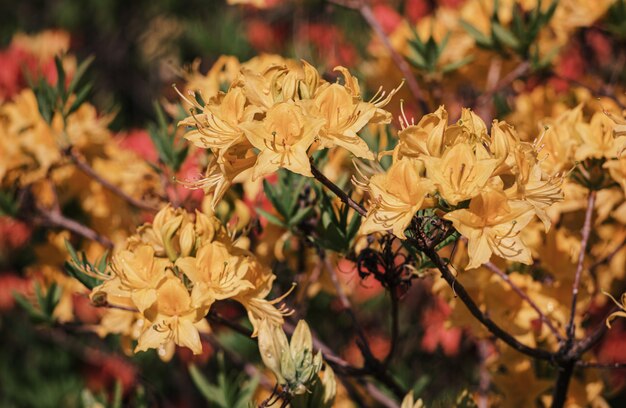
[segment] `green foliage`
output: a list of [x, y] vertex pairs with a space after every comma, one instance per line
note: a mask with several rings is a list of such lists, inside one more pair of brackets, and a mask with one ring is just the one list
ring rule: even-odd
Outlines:
[[[537, 7], [528, 12], [524, 12], [519, 4], [516, 4], [512, 13], [513, 18], [510, 27], [506, 27], [500, 20], [497, 12], [498, 8], [498, 0], [494, 0], [494, 9], [491, 19], [491, 32], [487, 35], [483, 33], [467, 21], [461, 21], [461, 25], [474, 39], [479, 47], [486, 49], [491, 50], [507, 55], [511, 53], [518, 55], [523, 59], [532, 59], [536, 64], [541, 65], [546, 63], [538, 58], [537, 51], [531, 56], [531, 49], [538, 37], [540, 32], [549, 22], [553, 16], [558, 4], [558, 0], [553, 0], [546, 10], [542, 12], [542, 1], [538, 0]], [[555, 56], [550, 52], [550, 60]]]
[[412, 37], [409, 41], [409, 50], [408, 61], [417, 68], [430, 74], [440, 73], [445, 74], [450, 73], [471, 62], [475, 58], [472, 56], [467, 56], [449, 64], [439, 67], [439, 60], [449, 40], [450, 34], [449, 32], [438, 44], [432, 35], [425, 42], [421, 40], [416, 30], [412, 29], [413, 33]]
[[189, 145], [176, 139], [176, 126], [170, 126], [160, 105], [155, 101], [154, 106], [156, 117], [156, 123], [151, 123], [148, 127], [149, 134], [158, 154], [159, 160], [175, 173], [179, 170], [186, 158], [188, 153]]
[[248, 379], [244, 372], [238, 374], [228, 371], [225, 365], [223, 353], [219, 353], [217, 357], [218, 366], [217, 379], [217, 383], [212, 383], [205, 377], [197, 366], [193, 364], [189, 364], [189, 372], [194, 384], [208, 403], [213, 407], [226, 408], [245, 408], [250, 406], [259, 381], [259, 377]]
[[269, 183], [267, 180], [263, 180], [264, 192], [278, 213], [278, 217], [261, 209], [256, 210], [270, 222], [290, 230], [294, 229], [300, 223], [313, 213], [313, 206], [305, 202], [307, 198], [305, 193], [308, 185], [307, 178], [291, 172], [282, 170], [278, 172], [278, 181], [274, 184]]
[[78, 280], [86, 287], [91, 290], [102, 283], [102, 279], [99, 279], [98, 276], [105, 276], [107, 273], [107, 263], [108, 251], [106, 251], [98, 261], [94, 265], [87, 260], [84, 252], [77, 253], [70, 242], [66, 240], [65, 245], [71, 259], [65, 262], [64, 268], [68, 275]]
[[348, 252], [352, 245], [353, 241], [357, 234], [361, 224], [361, 216], [353, 212], [350, 218], [350, 208], [344, 204], [338, 209], [334, 206], [328, 194], [326, 194], [321, 186], [316, 185], [315, 189], [319, 198], [320, 222], [316, 226], [316, 234], [311, 238], [316, 245], [322, 248], [344, 254]]
[[616, 0], [609, 9], [607, 13], [604, 25], [608, 31], [616, 36], [621, 39], [626, 39], [626, 0]]
[[60, 56], [55, 56], [54, 60], [57, 73], [57, 81], [56, 86], [50, 85], [42, 76], [36, 84], [31, 84], [34, 90], [40, 112], [46, 122], [51, 123], [55, 112], [61, 113], [64, 123], [68, 116], [77, 110], [82, 103], [86, 101], [92, 88], [92, 83], [81, 84], [83, 76], [93, 61], [93, 57], [88, 58], [81, 63], [77, 68], [71, 81], [66, 86], [66, 74], [62, 64], [62, 60]]
[[18, 204], [15, 196], [12, 191], [4, 190], [0, 190], [0, 216], [4, 216], [15, 217], [18, 212]]
[[13, 295], [16, 301], [23, 309], [27, 311], [29, 315], [35, 322], [42, 323], [53, 323], [54, 321], [53, 313], [61, 298], [62, 290], [56, 283], [53, 283], [48, 287], [46, 292], [44, 293], [40, 284], [37, 282], [34, 284], [35, 294], [34, 304], [24, 296], [18, 293], [14, 293]]

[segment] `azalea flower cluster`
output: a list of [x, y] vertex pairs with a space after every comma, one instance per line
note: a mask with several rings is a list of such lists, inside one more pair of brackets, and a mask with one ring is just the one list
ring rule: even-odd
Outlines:
[[370, 208], [361, 230], [365, 234], [390, 230], [399, 238], [406, 239], [405, 231], [419, 209], [437, 208], [468, 241], [469, 260], [468, 269], [475, 268], [489, 261], [493, 253], [504, 259], [529, 264], [533, 262], [530, 252], [520, 237], [520, 231], [537, 215], [548, 229], [551, 223], [545, 209], [564, 197], [561, 189], [562, 173], [549, 173], [542, 169], [539, 156], [541, 137], [532, 143], [522, 141], [510, 124], [495, 120], [488, 135], [484, 121], [468, 109], [464, 109], [461, 117], [455, 125], [449, 125], [447, 111], [441, 106], [435, 113], [426, 115], [416, 124], [403, 117], [398, 143], [392, 152], [393, 162], [387, 171], [373, 175], [363, 185], [370, 193]]
[[255, 180], [273, 173], [281, 167], [311, 178], [310, 156], [314, 151], [340, 146], [358, 157], [368, 159], [375, 158], [366, 143], [357, 133], [368, 124], [380, 124], [391, 123], [391, 114], [383, 109], [399, 88], [387, 93], [381, 90], [369, 101], [364, 101], [357, 79], [344, 67], [335, 68], [343, 77], [343, 83], [330, 83], [322, 79], [316, 69], [308, 63], [287, 60], [282, 64], [273, 63], [255, 68], [251, 63], [243, 67], [226, 92], [220, 92], [207, 100], [205, 106], [197, 102], [205, 97], [200, 90], [191, 90], [192, 99], [182, 96], [192, 106], [191, 115], [179, 124], [191, 128], [184, 137], [197, 146], [211, 151], [214, 158], [207, 170], [205, 178], [191, 185], [213, 195], [213, 205], [218, 202], [233, 182], [249, 178]]
[[[209, 330], [205, 318], [216, 301], [230, 299], [238, 302], [246, 308], [255, 333], [262, 321], [272, 325], [281, 325], [286, 311], [273, 306], [282, 299], [266, 300], [276, 276], [266, 267], [260, 264], [252, 253], [238, 246], [238, 242], [230, 237], [227, 231], [215, 217], [206, 215], [198, 211], [194, 214], [167, 206], [159, 212], [153, 222], [139, 227], [136, 234], [128, 239], [124, 248], [114, 254], [109, 274], [101, 277], [105, 281], [91, 292], [91, 300], [97, 304], [105, 304], [110, 307], [110, 316], [104, 316], [98, 330], [101, 335], [111, 332], [135, 335], [138, 341], [135, 351], [158, 349], [161, 356], [171, 357], [175, 345], [188, 347], [195, 355], [203, 352], [199, 332]], [[125, 325], [120, 324], [120, 319], [125, 319]]]

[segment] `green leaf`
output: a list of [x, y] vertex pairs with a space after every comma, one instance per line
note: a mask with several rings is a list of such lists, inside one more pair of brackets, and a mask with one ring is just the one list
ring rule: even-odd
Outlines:
[[18, 212], [18, 205], [17, 201], [12, 193], [8, 191], [0, 191], [0, 215], [5, 216], [15, 217]]
[[76, 70], [72, 79], [67, 89], [67, 95], [71, 95], [76, 90], [81, 79], [90, 65], [94, 61], [94, 57], [90, 56], [80, 63]]
[[280, 226], [284, 228], [287, 228], [288, 226], [285, 222], [274, 215], [262, 209], [258, 208], [255, 210], [259, 213], [271, 223]]
[[290, 227], [294, 227], [296, 226], [313, 212], [313, 208], [314, 207], [310, 206], [308, 207], [300, 208], [289, 220], [289, 225]]
[[474, 56], [473, 55], [469, 55], [455, 62], [450, 63], [442, 67], [442, 72], [445, 73], [443, 74], [452, 72], [466, 65], [474, 60]]
[[464, 20], [460, 20], [461, 26], [467, 31], [469, 35], [473, 37], [477, 44], [479, 46], [483, 48], [489, 48], [487, 49], [493, 48], [494, 44], [491, 38], [484, 34], [468, 22]]
[[56, 55], [54, 58], [57, 74], [57, 92], [61, 97], [64, 102], [66, 99], [65, 76], [65, 72], [62, 64], [62, 60], [60, 56]]
[[492, 30], [497, 40], [508, 47], [518, 51], [520, 47], [520, 42], [510, 31], [506, 29], [498, 22], [494, 22], [492, 25]]
[[195, 364], [189, 364], [189, 373], [191, 377], [194, 384], [203, 396], [208, 402], [212, 402], [224, 407], [226, 406], [226, 402], [219, 388], [209, 382], [206, 378], [200, 371]]

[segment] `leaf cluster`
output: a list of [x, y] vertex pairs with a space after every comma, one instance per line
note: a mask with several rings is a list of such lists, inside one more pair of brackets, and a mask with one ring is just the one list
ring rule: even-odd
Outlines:
[[93, 87], [92, 83], [82, 83], [83, 76], [93, 61], [93, 57], [86, 58], [77, 68], [72, 78], [66, 86], [67, 75], [63, 67], [62, 58], [57, 55], [54, 59], [57, 76], [57, 81], [56, 85], [51, 85], [41, 76], [36, 84], [30, 84], [35, 93], [41, 115], [47, 123], [51, 123], [55, 112], [61, 113], [64, 123], [67, 117], [78, 109], [82, 103], [86, 101]]
[[531, 48], [538, 38], [541, 30], [548, 25], [553, 16], [559, 0], [553, 0], [546, 10], [542, 12], [542, 1], [538, 0], [536, 8], [528, 12], [523, 11], [519, 4], [515, 4], [512, 13], [512, 24], [507, 28], [498, 15], [499, 5], [499, 0], [494, 0], [494, 10], [491, 16], [491, 30], [488, 36], [467, 21], [461, 20], [461, 25], [474, 39], [479, 47], [498, 52], [506, 56], [512, 53], [525, 60], [530, 59], [534, 66], [540, 67], [548, 64], [559, 50], [551, 52], [543, 58], [539, 58], [537, 46], [531, 54]]
[[249, 379], [245, 373], [238, 373], [228, 372], [224, 360], [223, 353], [218, 353], [217, 358], [218, 368], [216, 378], [216, 383], [212, 383], [201, 371], [195, 364], [190, 364], [188, 370], [194, 384], [208, 403], [212, 406], [223, 408], [245, 408], [250, 407], [260, 379], [258, 376]]
[[422, 41], [416, 30], [412, 27], [412, 36], [409, 40], [409, 53], [407, 57], [408, 61], [416, 68], [429, 74], [447, 74], [453, 72], [474, 60], [474, 56], [467, 56], [456, 61], [447, 64], [440, 67], [439, 60], [450, 39], [450, 32], [447, 33], [443, 39], [439, 42], [435, 40], [432, 33], [426, 41]]
[[43, 291], [40, 283], [36, 282], [34, 285], [35, 298], [34, 303], [24, 296], [18, 293], [14, 293], [13, 295], [16, 301], [29, 315], [33, 321], [40, 323], [50, 323], [54, 322], [53, 313], [61, 298], [62, 290], [55, 282], [50, 285], [45, 292]]
[[[310, 183], [308, 178], [286, 171], [279, 171], [277, 182], [273, 184], [264, 179], [263, 184], [265, 193], [278, 215], [274, 215], [262, 209], [256, 210], [271, 223], [286, 229], [296, 234], [304, 234], [310, 242], [320, 248], [347, 254], [362, 222], [360, 216], [352, 212], [348, 206], [342, 205], [338, 208], [330, 197], [321, 186], [315, 183]], [[306, 225], [307, 220], [315, 220]]]
[[[175, 173], [179, 171], [187, 156], [189, 148], [188, 144], [182, 142], [176, 139], [176, 127], [172, 127], [168, 122], [161, 106], [155, 101], [154, 107], [156, 118], [156, 123], [149, 124], [148, 131], [151, 139], [156, 149], [160, 161]], [[156, 168], [157, 171], [161, 169]]]
[[91, 290], [102, 283], [102, 279], [100, 279], [96, 276], [103, 276], [107, 274], [107, 265], [108, 251], [106, 251], [97, 262], [93, 264], [87, 260], [84, 252], [77, 253], [76, 251], [70, 242], [66, 240], [65, 245], [71, 259], [65, 262], [64, 267], [67, 274], [80, 282], [87, 288]]

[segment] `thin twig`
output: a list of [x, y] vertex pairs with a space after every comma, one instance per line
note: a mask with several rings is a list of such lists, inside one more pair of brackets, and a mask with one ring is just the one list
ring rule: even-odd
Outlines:
[[626, 362], [613, 362], [609, 363], [591, 362], [580, 361], [576, 363], [576, 367], [583, 368], [607, 369], [626, 369]]
[[476, 102], [475, 107], [480, 107], [488, 103], [495, 93], [496, 93], [507, 87], [517, 79], [521, 77], [527, 73], [530, 68], [530, 64], [527, 60], [521, 63], [514, 69], [502, 78], [500, 81], [485, 92], [478, 98]]
[[50, 227], [65, 229], [75, 234], [99, 243], [103, 246], [110, 249], [114, 246], [111, 240], [88, 227], [76, 221], [66, 217], [58, 211], [48, 211], [39, 208], [38, 210], [42, 219], [42, 223]]
[[320, 251], [320, 255], [328, 272], [342, 307], [349, 315], [357, 333], [362, 343], [367, 346], [368, 342], [363, 329], [359, 323], [350, 301], [347, 296], [342, 286], [337, 274], [336, 269], [331, 263], [330, 260], [323, 251]]
[[364, 0], [351, 1], [333, 0], [328, 0], [332, 3], [358, 11], [364, 19], [380, 39], [390, 55], [394, 63], [405, 78], [410, 91], [417, 102], [423, 114], [429, 113], [430, 109], [424, 97], [421, 89], [407, 61], [395, 50], [388, 37], [385, 33], [380, 23], [377, 19], [370, 6], [368, 1]]
[[565, 77], [554, 72], [552, 72], [554, 77], [565, 81], [572, 85], [578, 86], [587, 90], [594, 95], [599, 96], [606, 97], [612, 100], [622, 109], [626, 109], [626, 104], [623, 103], [614, 93], [606, 91], [605, 89], [595, 89], [590, 86], [579, 81], [574, 79]]
[[572, 289], [572, 299], [569, 322], [566, 330], [568, 343], [571, 345], [575, 337], [575, 325], [574, 321], [576, 312], [577, 298], [579, 290], [580, 280], [583, 269], [583, 264], [591, 230], [593, 211], [595, 205], [596, 191], [590, 191], [585, 215], [585, 219], [582, 231], [582, 237], [580, 250], [575, 277]]
[[363, 217], [367, 216], [367, 212], [361, 205], [356, 202], [351, 198], [342, 190], [335, 184], [323, 175], [319, 169], [317, 169], [311, 162], [311, 171], [314, 177], [322, 184], [334, 193], [339, 199], [352, 208]]
[[435, 265], [440, 272], [442, 277], [454, 291], [455, 295], [464, 303], [474, 317], [490, 332], [496, 337], [504, 342], [516, 350], [531, 357], [541, 360], [554, 361], [555, 355], [548, 351], [527, 346], [519, 341], [489, 318], [487, 314], [482, 312], [479, 307], [474, 301], [464, 287], [456, 278], [447, 265], [433, 248], [424, 248], [423, 251]]
[[[454, 275], [433, 248], [423, 248], [424, 252], [441, 272], [443, 278], [453, 289], [455, 293], [468, 308], [471, 314], [480, 322], [496, 337], [500, 339], [513, 348], [522, 353], [537, 359], [550, 361], [554, 361], [555, 355], [548, 351], [534, 348], [527, 346], [520, 342], [499, 326], [484, 313], [480, 309], [474, 301], [461, 283], [457, 281]], [[355, 202], [337, 186], [325, 177], [312, 165], [311, 167], [314, 177], [338, 196], [344, 203], [350, 206], [363, 216], [367, 213], [365, 209]]]
[[534, 301], [530, 298], [526, 292], [525, 292], [510, 279], [509, 275], [508, 275], [494, 264], [491, 262], [482, 265], [496, 274], [503, 280], [507, 283], [516, 294], [530, 305], [535, 311], [538, 315], [542, 322], [544, 322], [553, 334], [559, 341], [563, 341], [564, 339], [553, 324], [551, 320], [545, 315]]
[[150, 211], [157, 211], [158, 208], [128, 195], [117, 186], [105, 179], [99, 174], [84, 160], [80, 156], [72, 147], [65, 150], [65, 153], [76, 166], [87, 175], [96, 181], [104, 187], [133, 206], [140, 209]]
[[391, 299], [391, 335], [390, 348], [388, 353], [383, 362], [383, 365], [388, 366], [392, 359], [397, 349], [399, 338], [399, 299], [394, 287], [390, 289], [392, 290], [389, 291]]
[[619, 245], [608, 254], [602, 258], [594, 262], [589, 268], [590, 272], [594, 271], [599, 267], [606, 264], [610, 263], [613, 258], [626, 246], [626, 239], [624, 239]]

